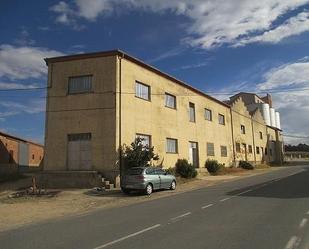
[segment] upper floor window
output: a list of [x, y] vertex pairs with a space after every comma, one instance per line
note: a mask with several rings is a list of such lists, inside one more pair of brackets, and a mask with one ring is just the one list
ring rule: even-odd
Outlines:
[[190, 122], [195, 122], [195, 107], [194, 103], [191, 103], [190, 101], [189, 106], [189, 118]]
[[86, 75], [88, 76], [83, 76], [69, 77], [68, 93], [70, 94], [87, 93], [92, 91], [92, 75]]
[[245, 126], [243, 125], [241, 125], [241, 134], [245, 134]]
[[225, 116], [221, 114], [218, 115], [219, 124], [224, 125], [225, 125]]
[[146, 100], [150, 100], [150, 86], [144, 84], [136, 81], [135, 86], [135, 96], [139, 98], [145, 99]]
[[263, 133], [261, 132], [259, 132], [260, 139], [263, 139]]
[[165, 94], [165, 106], [171, 108], [176, 109], [176, 97], [170, 94], [166, 93]]
[[209, 109], [205, 108], [205, 120], [212, 121], [212, 111]]
[[136, 134], [136, 138], [140, 138], [141, 140], [142, 145], [145, 146], [149, 146], [150, 148], [151, 144], [151, 137], [150, 135], [142, 134]]
[[167, 138], [166, 141], [166, 152], [169, 153], [176, 153], [178, 152], [177, 139]]

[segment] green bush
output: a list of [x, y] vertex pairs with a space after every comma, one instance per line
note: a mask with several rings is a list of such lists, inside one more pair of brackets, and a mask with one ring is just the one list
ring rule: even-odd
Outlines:
[[224, 164], [217, 163], [219, 162], [216, 160], [207, 159], [205, 163], [205, 168], [207, 168], [208, 172], [212, 174], [216, 174], [217, 173], [225, 167]]
[[254, 166], [250, 163], [246, 161], [239, 161], [239, 167], [244, 168], [242, 169], [253, 170], [254, 168]]
[[164, 170], [169, 174], [174, 175], [176, 175], [176, 168], [174, 167], [170, 167]]
[[191, 164], [185, 159], [178, 159], [175, 166], [176, 170], [176, 173], [180, 175], [181, 177], [186, 178], [195, 178], [197, 176], [197, 172], [194, 166]]

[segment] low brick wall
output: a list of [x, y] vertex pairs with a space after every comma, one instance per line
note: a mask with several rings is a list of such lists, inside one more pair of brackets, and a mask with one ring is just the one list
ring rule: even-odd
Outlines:
[[0, 164], [0, 176], [2, 176], [13, 175], [18, 173], [18, 165], [16, 164]]

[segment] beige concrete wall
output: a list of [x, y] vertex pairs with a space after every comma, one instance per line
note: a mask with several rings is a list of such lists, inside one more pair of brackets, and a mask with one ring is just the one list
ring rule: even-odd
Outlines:
[[[92, 170], [107, 171], [115, 167], [116, 153], [115, 135], [116, 131], [115, 116], [116, 111], [115, 106], [116, 58], [114, 55], [109, 57], [100, 57], [88, 59], [76, 60], [52, 63], [49, 64], [49, 83], [47, 107], [45, 151], [44, 162], [44, 170], [67, 170], [67, 152], [68, 134], [77, 133], [92, 133], [91, 143], [92, 157]], [[91, 93], [68, 95], [68, 78], [72, 76], [79, 76], [82, 75], [93, 75], [92, 84], [93, 92]]]
[[[220, 162], [229, 165], [233, 159], [230, 116], [230, 111], [228, 107], [217, 103], [194, 92], [159, 75], [129, 61], [122, 59], [122, 99], [121, 101], [122, 143], [130, 144], [135, 138], [136, 133], [151, 135], [152, 144], [155, 148], [155, 152], [159, 154], [164, 166], [173, 168], [178, 158], [189, 158], [189, 141], [197, 142], [199, 149], [199, 166], [203, 167], [207, 158], [216, 159]], [[135, 97], [135, 80], [151, 86], [151, 102]], [[166, 153], [166, 138], [173, 138], [178, 140], [178, 154], [170, 154]], [[176, 96], [177, 109], [172, 109], [165, 106], [165, 94], [166, 92]], [[195, 123], [189, 121], [189, 102], [195, 103], [196, 119]], [[206, 142], [214, 143], [215, 149], [215, 156], [209, 157], [206, 154]], [[208, 121], [204, 119], [204, 108], [212, 109], [213, 121]], [[227, 146], [228, 153], [228, 157], [221, 157], [220, 145]], [[218, 124], [218, 113], [225, 115], [225, 125]]]
[[[252, 120], [254, 137], [255, 146], [256, 160], [257, 163], [261, 163], [268, 162], [268, 150], [267, 152], [267, 156], [265, 153], [265, 149], [267, 146], [267, 135], [266, 126], [264, 120], [260, 111], [260, 109], [257, 109], [252, 116]], [[256, 152], [256, 147], [258, 147], [260, 148], [260, 152], [258, 155]], [[260, 133], [261, 131], [262, 133], [262, 138], [261, 140]]]
[[[233, 130], [234, 137], [235, 151], [236, 161], [243, 160], [254, 162], [254, 146], [253, 141], [252, 126], [251, 117], [241, 97], [240, 97], [233, 101], [231, 108], [232, 108]], [[241, 148], [240, 152], [236, 152], [236, 143], [239, 143]], [[245, 125], [245, 134], [241, 134], [241, 125]], [[250, 144], [251, 147], [252, 145], [252, 153], [250, 153], [248, 148]], [[245, 149], [245, 144], [246, 146], [247, 149]], [[246, 155], [247, 152], [247, 157]]]

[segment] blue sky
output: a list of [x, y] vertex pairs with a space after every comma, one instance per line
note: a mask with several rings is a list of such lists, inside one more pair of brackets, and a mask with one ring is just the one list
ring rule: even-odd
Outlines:
[[[151, 0], [105, 0], [37, 1], [31, 0], [25, 1], [1, 0], [0, 8], [0, 130], [40, 142], [44, 142], [44, 111], [45, 107], [44, 90], [36, 91], [7, 91], [16, 88], [44, 87], [46, 83], [46, 67], [42, 58], [69, 54], [108, 50], [118, 48], [194, 86], [223, 100], [237, 91], [251, 91], [261, 93], [272, 92], [275, 107], [281, 112], [281, 122], [285, 133], [301, 136], [308, 136], [309, 114], [309, 27], [309, 0], [266, 0], [254, 1], [246, 0], [225, 1]], [[308, 139], [298, 139], [286, 138], [286, 142], [309, 142]]]

